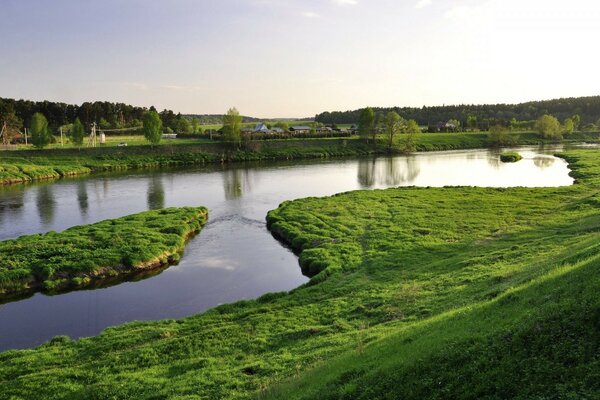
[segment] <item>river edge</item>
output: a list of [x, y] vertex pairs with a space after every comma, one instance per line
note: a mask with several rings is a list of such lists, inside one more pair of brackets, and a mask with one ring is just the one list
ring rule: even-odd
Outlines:
[[[402, 155], [415, 154], [404, 151], [397, 147], [390, 148], [380, 142], [375, 146], [356, 139], [327, 139], [329, 140], [254, 142], [248, 150], [229, 151], [220, 143], [216, 143], [212, 146], [203, 145], [191, 145], [135, 146], [134, 153], [118, 148], [57, 149], [37, 151], [28, 150], [11, 152], [0, 157], [0, 185], [14, 185], [32, 182], [47, 181], [93, 174], [174, 167], [207, 165], [212, 164], [233, 164], [251, 161], [275, 161], [325, 159], [368, 156]], [[445, 142], [435, 143], [427, 143], [429, 139], [436, 138], [435, 134], [423, 134], [416, 145], [417, 153], [440, 151], [486, 149], [499, 149], [487, 143], [487, 135], [466, 133], [460, 134], [439, 135]], [[507, 147], [534, 145], [553, 145], [598, 142], [598, 133], [579, 133], [571, 138], [560, 142], [542, 140], [533, 134], [519, 136], [512, 145]]]

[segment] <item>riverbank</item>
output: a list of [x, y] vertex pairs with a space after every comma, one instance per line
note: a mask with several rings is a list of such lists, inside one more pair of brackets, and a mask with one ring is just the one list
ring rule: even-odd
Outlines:
[[39, 291], [54, 293], [93, 286], [110, 279], [124, 278], [173, 264], [178, 261], [188, 239], [199, 231], [206, 222], [208, 211], [204, 208], [173, 208], [145, 212], [116, 219], [104, 221], [89, 225], [77, 226], [58, 233], [54, 232], [43, 234], [22, 236], [17, 239], [0, 242], [0, 302], [16, 296]]
[[[384, 139], [380, 138], [375, 146], [364, 142], [356, 137], [351, 138], [270, 140], [250, 142], [245, 150], [232, 151], [219, 142], [194, 144], [186, 142], [180, 144], [176, 142], [155, 146], [139, 146], [71, 149], [27, 150], [4, 152], [0, 157], [0, 184], [10, 184], [52, 179], [101, 172], [137, 169], [185, 166], [249, 161], [309, 159], [374, 155], [401, 154], [403, 136], [397, 138], [395, 145], [390, 149]], [[436, 151], [483, 148], [490, 147], [486, 132], [473, 133], [455, 133], [421, 134], [417, 136], [416, 151]], [[536, 133], [519, 133], [513, 135], [515, 145], [536, 145], [545, 143]], [[575, 133], [562, 143], [599, 141], [598, 133]]]
[[313, 275], [312, 282], [288, 293], [267, 294], [258, 299], [220, 306], [200, 315], [175, 321], [137, 322], [107, 329], [100, 336], [73, 341], [61, 336], [34, 350], [0, 353], [0, 397], [87, 398], [257, 398], [380, 398], [384, 396], [414, 398], [549, 397], [561, 392], [576, 398], [592, 397], [598, 390], [598, 318], [600, 281], [598, 277], [600, 150], [577, 150], [566, 155], [578, 184], [556, 188], [407, 188], [351, 192], [324, 198], [310, 198], [284, 203], [268, 215], [269, 226], [299, 252], [302, 265]]

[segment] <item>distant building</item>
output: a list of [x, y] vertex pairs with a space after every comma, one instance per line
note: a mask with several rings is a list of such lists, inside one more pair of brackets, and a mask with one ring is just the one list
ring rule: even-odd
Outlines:
[[163, 139], [176, 139], [177, 135], [178, 134], [173, 133], [171, 134], [162, 134], [161, 137]]
[[272, 132], [277, 134], [281, 134], [285, 133], [285, 130], [281, 128], [277, 127], [276, 127], [271, 130]]
[[309, 126], [293, 126], [289, 128], [290, 131], [294, 133], [309, 133], [311, 129], [311, 127]]
[[253, 131], [255, 133], [269, 133], [270, 131], [266, 124], [262, 123], [258, 123], [260, 124], [256, 124]]

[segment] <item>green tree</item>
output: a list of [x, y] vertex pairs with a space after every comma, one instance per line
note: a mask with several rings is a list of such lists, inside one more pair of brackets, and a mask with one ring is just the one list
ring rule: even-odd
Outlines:
[[238, 110], [234, 107], [229, 109], [223, 118], [223, 135], [226, 142], [230, 143], [231, 147], [235, 148], [239, 148], [241, 141], [241, 130], [242, 118]]
[[561, 129], [560, 123], [556, 117], [549, 115], [544, 115], [538, 119], [535, 124], [535, 130], [542, 135], [543, 138], [549, 139], [553, 139], [558, 140], [562, 138]]
[[49, 144], [51, 140], [50, 133], [48, 126], [48, 122], [46, 118], [42, 113], [36, 112], [31, 119], [30, 127], [31, 137], [31, 141], [34, 146], [41, 149]]
[[450, 119], [447, 123], [454, 126], [453, 130], [454, 132], [458, 132], [460, 131], [461, 123], [459, 120], [454, 119]]
[[467, 126], [471, 131], [475, 131], [477, 129], [478, 121], [476, 116], [470, 115], [467, 118]]
[[509, 133], [509, 130], [505, 127], [499, 124], [489, 127], [488, 136], [488, 143], [492, 146], [506, 146], [511, 145], [515, 142], [513, 138]]
[[287, 122], [283, 121], [277, 121], [279, 122], [275, 123], [274, 127], [279, 128], [287, 132], [289, 130], [289, 126]]
[[405, 151], [411, 152], [416, 150], [416, 135], [421, 132], [421, 128], [415, 120], [412, 119], [407, 121], [404, 127], [405, 136], [404, 143], [404, 147]]
[[78, 146], [82, 146], [85, 135], [85, 132], [84, 127], [79, 118], [76, 118], [71, 128], [70, 133], [71, 139], [74, 144]]
[[394, 111], [389, 111], [386, 115], [384, 124], [385, 128], [386, 135], [388, 139], [388, 148], [391, 149], [393, 145], [393, 140], [395, 135], [396, 135], [400, 132], [402, 119], [399, 114]]
[[197, 118], [193, 117], [191, 121], [191, 126], [192, 132], [193, 134], [202, 133], [200, 132], [199, 131], [199, 123]]
[[358, 133], [361, 138], [368, 140], [370, 136], [375, 130], [375, 113], [371, 107], [367, 107], [362, 110], [359, 118], [358, 129]]
[[574, 130], [579, 130], [581, 122], [581, 119], [579, 115], [577, 114], [576, 114], [571, 117], [571, 118], [573, 122]]
[[182, 118], [177, 121], [176, 125], [176, 129], [178, 133], [191, 134], [192, 132], [192, 126], [189, 121], [185, 118]]
[[110, 129], [111, 127], [111, 123], [105, 119], [106, 118], [101, 117], [99, 123], [99, 127], [102, 129]]
[[145, 138], [152, 144], [156, 144], [160, 143], [162, 134], [162, 121], [159, 115], [156, 111], [147, 111], [143, 116], [142, 123], [143, 121], [143, 130]]
[[14, 138], [18, 135], [21, 128], [22, 128], [23, 124], [21, 119], [17, 117], [14, 111], [9, 111], [0, 116], [0, 130], [4, 129], [2, 130], [2, 144], [6, 145], [10, 144]]
[[569, 134], [573, 133], [574, 129], [574, 123], [572, 119], [573, 118], [566, 118], [564, 122], [562, 128], [563, 133], [565, 134]]

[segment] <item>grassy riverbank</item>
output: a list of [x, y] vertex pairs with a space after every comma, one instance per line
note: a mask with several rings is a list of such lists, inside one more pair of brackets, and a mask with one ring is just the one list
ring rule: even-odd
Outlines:
[[[377, 154], [402, 153], [404, 136], [400, 135], [391, 150], [384, 138], [380, 138], [376, 145], [365, 143], [356, 137], [348, 138], [271, 140], [250, 142], [244, 150], [232, 151], [219, 142], [173, 141], [157, 146], [104, 147], [100, 148], [29, 150], [3, 152], [0, 156], [0, 184], [9, 184], [87, 174], [95, 172], [134, 169], [168, 167], [244, 161], [305, 159], [339, 157], [361, 156]], [[417, 136], [416, 147], [417, 151], [434, 151], [479, 148], [489, 147], [487, 132], [474, 132], [472, 133], [451, 133], [421, 134]], [[535, 133], [517, 133], [513, 134], [515, 145], [535, 145], [545, 142]], [[567, 141], [598, 141], [598, 133], [576, 133], [569, 136]]]
[[204, 208], [178, 208], [150, 211], [120, 218], [71, 228], [59, 233], [51, 232], [44, 234], [22, 236], [17, 239], [0, 242], [0, 301], [16, 294], [40, 290], [52, 292], [89, 286], [105, 279], [134, 274], [168, 265], [177, 262], [188, 238], [199, 231], [206, 221], [208, 211]]
[[566, 154], [578, 183], [568, 188], [405, 188], [345, 193], [326, 198], [311, 198], [284, 203], [268, 215], [271, 230], [299, 252], [302, 267], [313, 276], [310, 283], [289, 293], [268, 294], [256, 300], [221, 306], [191, 318], [153, 322], [136, 322], [108, 329], [98, 336], [75, 341], [59, 337], [34, 350], [0, 353], [0, 398], [91, 399], [122, 398], [150, 399], [339, 398], [592, 398], [600, 391], [600, 212], [600, 150], [578, 150]]

